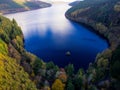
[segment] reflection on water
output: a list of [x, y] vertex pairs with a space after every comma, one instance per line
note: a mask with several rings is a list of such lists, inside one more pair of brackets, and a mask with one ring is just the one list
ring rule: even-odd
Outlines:
[[64, 15], [65, 11], [70, 7], [65, 5], [67, 4], [62, 5], [62, 6], [58, 4], [56, 5], [51, 6], [53, 7], [41, 9], [32, 11], [19, 13], [15, 14], [11, 14], [7, 15], [6, 16], [12, 19], [13, 18], [15, 18], [19, 24], [21, 26], [25, 36], [28, 37], [29, 35], [35, 33], [33, 32], [38, 32], [41, 36], [45, 36], [48, 30], [52, 30], [50, 31], [54, 34], [59, 34], [59, 35], [61, 34], [62, 36], [67, 34], [70, 33], [70, 30], [72, 27], [71, 23], [67, 19], [66, 20]]
[[[73, 63], [77, 70], [80, 66], [81, 67], [87, 68], [89, 62], [91, 62], [94, 60], [97, 53], [102, 51], [103, 50], [108, 47], [108, 46], [105, 40], [104, 40], [95, 34], [91, 32], [86, 28], [77, 24], [78, 23], [71, 22], [65, 18], [64, 14], [67, 9], [70, 8], [67, 4], [56, 4], [49, 8], [40, 9], [32, 11], [24, 12], [15, 14], [11, 14], [7, 15], [6, 16], [12, 19], [13, 18], [15, 18], [21, 27], [24, 34], [25, 40], [25, 48], [29, 51], [35, 54], [40, 57], [45, 61], [49, 61], [51, 60], [61, 67], [63, 67], [69, 63]], [[71, 54], [70, 56], [66, 56], [65, 53], [69, 51]]]

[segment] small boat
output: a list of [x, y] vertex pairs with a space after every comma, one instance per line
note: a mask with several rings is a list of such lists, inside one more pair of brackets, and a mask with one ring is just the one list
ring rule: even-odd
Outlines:
[[66, 56], [70, 56], [71, 55], [70, 51], [68, 51], [65, 53]]

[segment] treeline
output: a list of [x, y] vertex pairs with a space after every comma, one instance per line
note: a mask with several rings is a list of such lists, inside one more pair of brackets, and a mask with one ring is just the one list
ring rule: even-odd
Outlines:
[[[111, 39], [112, 37], [115, 41], [115, 47], [111, 46], [112, 48], [105, 50], [97, 55], [94, 63], [90, 63], [88, 68], [89, 69], [85, 70], [81, 68], [76, 72], [74, 70], [74, 66], [73, 64], [69, 64], [63, 68], [60, 68], [52, 62], [50, 62], [46, 63], [39, 58], [32, 54], [28, 52], [24, 49], [24, 39], [23, 34], [20, 28], [14, 19], [11, 21], [8, 19], [2, 16], [0, 16], [0, 89], [5, 90], [10, 90], [8, 89], [17, 90], [37, 90], [35, 89], [42, 90], [119, 90], [120, 88], [120, 70], [119, 72], [120, 66], [120, 57], [119, 59], [120, 53], [120, 46], [118, 42], [116, 45], [116, 39], [113, 38], [118, 36], [117, 40], [119, 41], [119, 24], [116, 24], [118, 25], [114, 27], [114, 22], [110, 29], [101, 22], [102, 23], [96, 23], [97, 25], [98, 30], [100, 29], [99, 33], [105, 31], [105, 36], [107, 30], [108, 34], [112, 33], [111, 34]], [[71, 16], [71, 15], [70, 11], [68, 15], [73, 20], [79, 20], [78, 16], [80, 17], [79, 15], [76, 17]], [[117, 7], [118, 9], [119, 4], [118, 2], [114, 5], [118, 5]], [[85, 10], [80, 10], [80, 12], [81, 12]], [[114, 12], [118, 12], [118, 10]], [[115, 17], [118, 18], [118, 16]], [[86, 14], [89, 15], [91, 14]]]
[[110, 45], [109, 49], [108, 49], [97, 55], [95, 62], [96, 63], [90, 64], [90, 65], [88, 69], [86, 74], [87, 74], [91, 75], [90, 80], [93, 80], [89, 82], [86, 82], [90, 85], [92, 85], [92, 88], [94, 87], [94, 89], [91, 89], [92, 90], [102, 89], [105, 90], [119, 90], [120, 88], [120, 77], [119, 79], [120, 73], [119, 71], [120, 67], [120, 57], [119, 59], [120, 54], [119, 50], [120, 50], [120, 13], [120, 1], [118, 0], [83, 0], [85, 1], [81, 1], [75, 6], [74, 6], [67, 11], [66, 13], [66, 17], [71, 20], [75, 21], [83, 25], [85, 25], [92, 28], [95, 32], [103, 36], [108, 39]]
[[119, 28], [120, 24], [120, 4], [119, 0], [94, 0], [88, 1], [90, 0], [83, 0], [85, 1], [81, 1], [75, 6], [74, 6], [66, 12], [66, 17], [70, 19], [86, 25], [93, 28], [95, 32], [99, 33], [100, 34], [101, 34], [108, 39], [110, 44], [111, 44], [111, 48], [113, 49], [117, 48], [115, 47], [120, 44], [120, 26]]
[[24, 11], [31, 10], [35, 9], [48, 7], [52, 5], [51, 4], [40, 1], [30, 0], [0, 0], [0, 14], [3, 14], [12, 13]]
[[23, 35], [21, 31], [20, 26], [19, 28], [16, 22], [14, 19], [11, 21], [8, 19], [1, 16], [0, 17], [0, 89], [3, 90], [36, 90], [36, 86], [35, 85], [29, 78], [29, 76], [20, 65], [22, 59], [21, 54], [22, 56], [22, 52], [25, 52], [23, 46]]
[[74, 70], [74, 66], [72, 63], [64, 67], [66, 68], [60, 68], [57, 66], [52, 62], [45, 63], [40, 59], [34, 55], [28, 52], [24, 49], [24, 40], [23, 35], [20, 28], [14, 19], [11, 21], [8, 19], [1, 16], [0, 17], [0, 67], [0, 89], [4, 90], [9, 89], [16, 90], [34, 90], [38, 89], [43, 90], [99, 90], [97, 89], [103, 90], [101, 89], [110, 90], [119, 90], [119, 78], [120, 80], [119, 73], [120, 66], [119, 68], [120, 63], [119, 60], [120, 50], [119, 46], [114, 52], [112, 50], [108, 49], [97, 55], [95, 62], [96, 63], [90, 63], [88, 68], [85, 72], [85, 70], [81, 68], [76, 73]]

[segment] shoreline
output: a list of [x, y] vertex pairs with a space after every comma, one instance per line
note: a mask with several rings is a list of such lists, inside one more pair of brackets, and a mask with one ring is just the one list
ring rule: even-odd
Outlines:
[[37, 8], [27, 9], [24, 8], [20, 9], [13, 9], [12, 11], [12, 8], [9, 12], [9, 10], [4, 12], [5, 13], [0, 12], [0, 16], [1, 15], [13, 14], [23, 12], [35, 10], [39, 9], [48, 8], [52, 6], [50, 3], [49, 5], [48, 5], [44, 7]]
[[[106, 40], [106, 41], [108, 44], [108, 48], [107, 49], [110, 48], [112, 48], [112, 44], [109, 39], [110, 38], [108, 38], [103, 34], [98, 31], [100, 30], [96, 30], [95, 27], [92, 26], [84, 22], [82, 22], [78, 20], [76, 20], [76, 19], [71, 17], [65, 13], [65, 17], [69, 20], [77, 23], [81, 25], [86, 27], [87, 28], [92, 32], [93, 32], [98, 35], [105, 40]], [[105, 50], [106, 50], [106, 49], [105, 49]]]

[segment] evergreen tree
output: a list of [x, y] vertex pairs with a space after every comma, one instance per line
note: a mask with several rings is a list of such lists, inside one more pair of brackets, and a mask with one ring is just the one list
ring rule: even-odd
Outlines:
[[75, 90], [75, 88], [73, 84], [71, 79], [68, 79], [67, 83], [66, 90]]
[[65, 67], [66, 73], [69, 74], [67, 75], [71, 77], [74, 73], [74, 68], [73, 64], [69, 64], [69, 65]]

